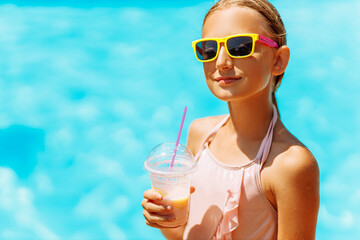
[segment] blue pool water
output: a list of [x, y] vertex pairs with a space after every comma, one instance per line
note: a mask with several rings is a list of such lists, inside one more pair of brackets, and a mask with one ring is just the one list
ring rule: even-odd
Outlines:
[[[191, 41], [200, 37], [202, 19], [213, 1], [198, 0], [194, 1], [75, 1], [59, 1], [55, 4], [48, 1], [2, 1], [0, 11], [0, 239], [162, 239], [159, 231], [145, 226], [140, 203], [143, 191], [150, 187], [149, 178], [143, 169], [143, 162], [153, 146], [166, 141], [175, 141], [184, 105], [189, 106], [181, 142], [185, 144], [187, 128], [194, 118], [227, 113], [226, 104], [220, 102], [210, 94], [203, 79], [202, 67], [193, 57]], [[360, 1], [310, 0], [294, 1], [278, 0], [273, 2], [281, 14], [287, 28], [291, 59], [285, 77], [277, 95], [282, 120], [289, 129], [310, 148], [318, 160], [321, 171], [321, 202], [316, 239], [354, 239], [360, 236], [360, 188], [359, 184], [360, 160], [360, 96], [358, 92], [360, 81], [358, 74], [360, 51], [356, 43], [360, 41], [360, 21], [355, 20], [360, 9]]]

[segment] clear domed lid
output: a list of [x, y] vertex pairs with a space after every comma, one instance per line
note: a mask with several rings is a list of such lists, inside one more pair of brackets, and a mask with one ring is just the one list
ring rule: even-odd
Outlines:
[[171, 167], [171, 161], [173, 157], [175, 148], [175, 143], [163, 143], [153, 148], [145, 162], [144, 166], [147, 171], [153, 174], [162, 175], [183, 175], [191, 173], [196, 170], [197, 164], [192, 153], [186, 146], [179, 144], [177, 147], [176, 153], [174, 161], [172, 168]]

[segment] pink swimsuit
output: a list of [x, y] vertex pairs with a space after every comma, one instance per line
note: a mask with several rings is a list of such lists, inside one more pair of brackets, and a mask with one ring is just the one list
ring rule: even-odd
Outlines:
[[184, 234], [184, 239], [260, 239], [277, 239], [277, 213], [268, 200], [263, 192], [260, 180], [260, 172], [266, 160], [269, 153], [272, 141], [273, 131], [277, 118], [277, 111], [273, 105], [273, 116], [267, 133], [254, 160], [247, 164], [240, 166], [232, 166], [222, 163], [213, 156], [209, 148], [209, 144], [214, 137], [216, 133], [228, 120], [229, 116], [222, 120], [210, 133], [204, 141], [196, 157], [198, 160], [198, 170], [194, 173], [192, 183], [196, 190], [191, 196], [189, 219]]

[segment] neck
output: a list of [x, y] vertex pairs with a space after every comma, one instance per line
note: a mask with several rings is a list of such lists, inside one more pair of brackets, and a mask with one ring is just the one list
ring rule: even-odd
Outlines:
[[273, 115], [272, 100], [263, 101], [259, 101], [259, 99], [256, 99], [252, 101], [240, 102], [228, 102], [229, 111], [230, 113], [230, 119], [227, 124], [229, 131], [236, 135], [237, 140], [239, 144], [260, 141], [263, 139], [267, 131]]

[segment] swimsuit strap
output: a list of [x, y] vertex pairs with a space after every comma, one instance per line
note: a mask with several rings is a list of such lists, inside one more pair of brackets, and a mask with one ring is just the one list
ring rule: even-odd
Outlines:
[[213, 138], [214, 136], [217, 132], [228, 120], [230, 116], [231, 115], [226, 115], [224, 119], [221, 121], [214, 127], [203, 141], [200, 148], [195, 157], [196, 161], [197, 161], [205, 147], [206, 143], [210, 142]]
[[[258, 152], [254, 160], [261, 164], [261, 169], [267, 158], [270, 151], [273, 135], [273, 131], [277, 121], [278, 117], [277, 110], [275, 106], [274, 105], [272, 106], [273, 110], [273, 115], [266, 135], [262, 141]], [[222, 121], [217, 124], [203, 141], [199, 150], [195, 157], [196, 160], [198, 160], [201, 154], [205, 147], [206, 143], [210, 142], [213, 138], [217, 132], [228, 120], [230, 116], [231, 115], [226, 115], [226, 116]]]
[[273, 104], [273, 114], [272, 119], [269, 126], [267, 133], [261, 144], [257, 155], [255, 160], [259, 162], [261, 164], [260, 168], [262, 168], [264, 164], [265, 163], [271, 148], [273, 135], [274, 128], [276, 124], [278, 117], [277, 110], [275, 106]]

